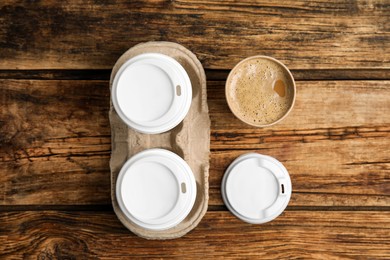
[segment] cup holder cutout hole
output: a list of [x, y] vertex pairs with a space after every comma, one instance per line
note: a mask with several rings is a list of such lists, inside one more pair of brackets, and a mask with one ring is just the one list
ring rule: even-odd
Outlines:
[[183, 183], [181, 183], [181, 191], [182, 193], [186, 193], [186, 185], [183, 181]]
[[178, 85], [176, 87], [176, 94], [177, 96], [181, 96], [182, 92], [181, 94], [181, 87], [182, 86]]

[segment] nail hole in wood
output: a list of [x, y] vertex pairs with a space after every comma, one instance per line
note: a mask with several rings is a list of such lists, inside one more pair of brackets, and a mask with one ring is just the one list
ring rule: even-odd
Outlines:
[[176, 87], [176, 92], [177, 96], [181, 96], [181, 87], [182, 86], [178, 85]]

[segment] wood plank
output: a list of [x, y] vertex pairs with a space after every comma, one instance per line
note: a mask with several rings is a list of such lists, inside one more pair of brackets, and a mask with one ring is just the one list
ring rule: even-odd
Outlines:
[[108, 161], [110, 156], [110, 131], [108, 119], [109, 95], [107, 82], [97, 81], [46, 81], [24, 80], [0, 80], [0, 191], [1, 204], [94, 204], [110, 202]]
[[375, 126], [372, 131], [380, 130], [383, 127], [387, 128], [390, 121], [390, 116], [388, 112], [390, 111], [390, 81], [307, 81], [297, 82], [297, 98], [294, 108], [289, 116], [285, 120], [273, 127], [262, 130], [254, 127], [249, 127], [233, 116], [228, 107], [225, 97], [224, 81], [208, 81], [209, 97], [209, 106], [212, 122], [212, 129], [215, 131], [226, 131], [226, 129], [242, 129], [246, 131], [251, 131], [261, 135], [266, 135], [278, 131], [283, 131], [291, 129], [302, 131], [309, 129], [313, 130], [314, 132], [304, 132], [311, 135], [316, 131], [322, 131], [329, 132], [329, 135], [336, 135], [335, 139], [340, 139], [352, 134], [359, 135], [359, 131], [370, 131], [369, 128]]
[[241, 59], [257, 54], [269, 55], [280, 59], [293, 69], [390, 68], [390, 37], [389, 22], [390, 6], [386, 0], [331, 1], [323, 0], [313, 2], [288, 0], [283, 2], [262, 0], [254, 2], [250, 0], [238, 1], [194, 0], [164, 1], [160, 0], [146, 1], [81, 1], [64, 2], [59, 0], [37, 1], [3, 0], [0, 5], [0, 69], [111, 69], [116, 59], [128, 48], [138, 43], [153, 40], [177, 41], [192, 50], [201, 60], [205, 68], [230, 69]]
[[[261, 129], [248, 126], [235, 119], [227, 107], [223, 92], [223, 82], [208, 82], [208, 99], [212, 126], [210, 168], [210, 206], [223, 206], [220, 196], [220, 182], [225, 169], [239, 154], [255, 151], [273, 156], [283, 162], [291, 174], [294, 192], [289, 206], [341, 206], [362, 207], [373, 206], [388, 207], [390, 203], [389, 177], [390, 161], [388, 150], [390, 146], [390, 102], [390, 81], [298, 81], [298, 95], [296, 107], [288, 118], [277, 126]], [[0, 205], [65, 205], [110, 204], [108, 162], [110, 154], [110, 131], [108, 121], [108, 106], [109, 100], [108, 81], [54, 80], [0, 80], [0, 138]]]
[[168, 241], [152, 241], [139, 238], [132, 234], [120, 223], [112, 212], [79, 212], [49, 211], [33, 212], [0, 212], [0, 258], [21, 258], [58, 259], [91, 258], [108, 259], [139, 258], [143, 257], [154, 258], [170, 257], [181, 258], [205, 258], [209, 259], [220, 258], [301, 258], [310, 259], [357, 258], [382, 259], [390, 257], [390, 223], [389, 212], [357, 212], [349, 211], [345, 212], [329, 211], [310, 212], [300, 211], [287, 211], [274, 221], [261, 225], [250, 225], [240, 221], [227, 212], [208, 212], [197, 228], [182, 238]]
[[390, 206], [390, 189], [388, 175], [390, 168], [390, 156], [389, 152], [390, 142], [390, 81], [362, 81], [311, 81], [297, 82], [298, 93], [294, 109], [286, 119], [276, 126], [262, 129], [251, 127], [241, 122], [232, 115], [225, 100], [223, 82], [208, 82], [212, 133], [211, 146], [213, 152], [210, 164], [215, 166], [210, 168], [210, 201], [212, 205], [222, 204], [219, 188], [224, 170], [238, 156], [247, 152], [257, 152], [273, 156], [281, 161], [291, 173], [294, 192], [289, 205], [304, 206], [329, 206], [375, 205]]

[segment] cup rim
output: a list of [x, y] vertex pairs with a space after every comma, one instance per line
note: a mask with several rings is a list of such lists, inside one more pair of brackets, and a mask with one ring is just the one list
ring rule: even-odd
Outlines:
[[[269, 222], [275, 219], [284, 212], [290, 201], [292, 193], [292, 185], [289, 173], [285, 167], [280, 161], [273, 157], [258, 153], [252, 152], [250, 153], [245, 153], [236, 158], [228, 167], [224, 173], [221, 184], [221, 194], [225, 205], [233, 215], [245, 222], [253, 224], [261, 224]], [[274, 180], [279, 189], [272, 194], [276, 197], [272, 204], [261, 210], [268, 210], [267, 216], [254, 217], [241, 212], [231, 203], [231, 196], [236, 197], [236, 198], [241, 196], [240, 191], [230, 191], [230, 197], [228, 189], [229, 178], [232, 178], [232, 174], [237, 174], [237, 170], [239, 175], [244, 171], [237, 169], [239, 165], [248, 161], [255, 160], [260, 162], [265, 165], [260, 167], [270, 170], [269, 171], [275, 179]], [[283, 203], [277, 203], [278, 200]]]
[[[117, 114], [126, 125], [140, 133], [149, 134], [160, 134], [171, 130], [181, 123], [187, 115], [190, 109], [192, 102], [192, 82], [186, 70], [177, 60], [170, 56], [162, 53], [154, 52], [146, 52], [134, 56], [125, 61], [120, 67], [113, 78], [111, 90], [111, 96], [112, 104]], [[148, 125], [143, 122], [129, 118], [126, 111], [120, 106], [118, 99], [118, 93], [119, 79], [125, 74], [127, 69], [147, 59], [159, 62], [165, 62], [164, 66], [173, 71], [169, 72], [162, 67], [158, 67], [165, 72], [172, 84], [173, 90], [173, 99], [177, 99], [178, 103], [173, 100], [167, 113], [166, 113], [160, 118], [156, 120], [152, 120], [153, 125]], [[175, 95], [176, 91], [175, 86], [181, 85], [181, 97], [179, 98]], [[179, 82], [173, 82], [174, 75], [177, 80]], [[174, 111], [170, 113], [169, 111]]]
[[[278, 123], [287, 117], [290, 113], [295, 104], [296, 94], [296, 85], [295, 80], [291, 72], [287, 67], [287, 66], [280, 61], [275, 58], [269, 56], [263, 55], [256, 55], [245, 58], [238, 63], [237, 63], [230, 72], [226, 80], [225, 85], [225, 98], [230, 110], [238, 119], [247, 124], [256, 127], [265, 127], [272, 126]], [[234, 111], [230, 102], [229, 103], [228, 94], [228, 83], [233, 74], [233, 73], [241, 64], [253, 59], [265, 59], [270, 60], [276, 63], [282, 67], [289, 76], [290, 77], [291, 77], [293, 89], [293, 99], [291, 104], [289, 108], [285, 114], [277, 120], [268, 124], [264, 124], [260, 125], [254, 124], [253, 123], [246, 120]]]
[[[115, 196], [119, 207], [126, 218], [141, 228], [149, 230], [160, 231], [169, 229], [181, 223], [190, 213], [195, 204], [197, 193], [197, 187], [195, 177], [190, 167], [186, 161], [174, 152], [160, 148], [151, 148], [142, 151], [134, 155], [127, 160], [119, 171], [115, 184]], [[122, 193], [124, 189], [123, 182], [126, 175], [137, 174], [137, 170], [131, 170], [133, 166], [139, 163], [151, 162], [152, 158], [154, 163], [167, 167], [175, 179], [176, 185], [179, 192], [175, 198], [173, 198], [174, 206], [163, 216], [156, 219], [151, 219], [143, 218], [144, 216], [134, 214], [133, 209], [126, 206], [125, 200]], [[185, 182], [185, 191], [182, 191], [182, 183]], [[143, 181], [148, 180], [146, 176]]]

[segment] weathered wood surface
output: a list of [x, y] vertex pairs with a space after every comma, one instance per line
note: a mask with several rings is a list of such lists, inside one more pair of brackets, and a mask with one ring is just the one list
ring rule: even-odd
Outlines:
[[[285, 164], [291, 175], [294, 192], [289, 206], [390, 206], [389, 172], [390, 168], [390, 101], [390, 81], [297, 81], [298, 94], [295, 108], [287, 119], [274, 127], [262, 129], [251, 127], [238, 121], [228, 109], [223, 93], [224, 81], [208, 81], [208, 99], [211, 121], [210, 194], [210, 205], [217, 206], [223, 205], [220, 195], [220, 182], [225, 169], [240, 154], [251, 151], [255, 151], [276, 157]], [[109, 98], [108, 81], [59, 80], [0, 80], [0, 98], [1, 102], [0, 117], [0, 204], [4, 206], [17, 205], [67, 205], [110, 204], [109, 181], [110, 132], [108, 120]]]
[[137, 43], [153, 40], [164, 40], [178, 42], [191, 50], [199, 57], [205, 68], [222, 69], [231, 69], [237, 62], [245, 57], [260, 54], [273, 56], [283, 61], [292, 69], [390, 68], [390, 4], [385, 0], [367, 1], [363, 0], [351, 1], [324, 0], [307, 2], [290, 0], [281, 2], [264, 0], [256, 1], [177, 0], [129, 1], [122, 0], [110, 1], [64, 1], [60, 0], [38, 1], [3, 0], [0, 4], [0, 69], [110, 69], [118, 57], [126, 50]]
[[135, 236], [125, 229], [112, 212], [25, 211], [21, 212], [0, 213], [0, 258], [26, 259], [115, 259], [148, 257], [149, 258], [175, 257], [181, 259], [190, 257], [212, 259], [225, 257], [234, 258], [261, 258], [290, 259], [294, 258], [323, 259], [346, 258], [350, 259], [363, 258], [375, 259], [388, 258], [390, 251], [390, 220], [388, 212], [364, 211], [359, 212], [347, 211], [317, 211], [313, 212], [301, 211], [286, 211], [275, 221], [262, 225], [254, 225], [246, 224], [237, 219], [227, 212], [208, 212], [198, 227], [181, 239], [166, 241], [148, 241]]
[[[386, 0], [328, 1], [288, 1], [140, 0], [36, 1], [4, 0], [0, 3], [0, 259], [92, 259], [96, 258], [115, 259], [148, 257], [240, 258], [323, 258], [360, 258], [371, 259], [390, 258], [390, 149], [390, 3]], [[211, 121], [210, 194], [210, 210], [197, 228], [183, 238], [171, 241], [147, 241], [134, 236], [121, 225], [111, 209], [109, 176], [110, 132], [108, 119], [109, 99], [108, 81], [111, 69], [117, 58], [135, 44], [151, 40], [179, 42], [195, 53], [206, 69], [208, 81], [208, 99]], [[238, 121], [228, 109], [224, 96], [224, 82], [230, 69], [242, 59], [255, 54], [269, 55], [281, 60], [292, 70], [297, 82], [298, 93], [295, 109], [281, 124], [264, 129], [253, 128]], [[248, 225], [233, 217], [223, 205], [220, 195], [220, 182], [225, 169], [237, 156], [252, 150], [276, 157], [287, 167], [292, 177], [293, 193], [288, 209], [276, 220], [263, 225]]]
[[109, 183], [110, 129], [108, 119], [109, 99], [108, 82], [84, 81], [45, 81], [23, 80], [0, 80], [0, 196], [1, 204], [87, 204], [110, 203], [110, 194]]

